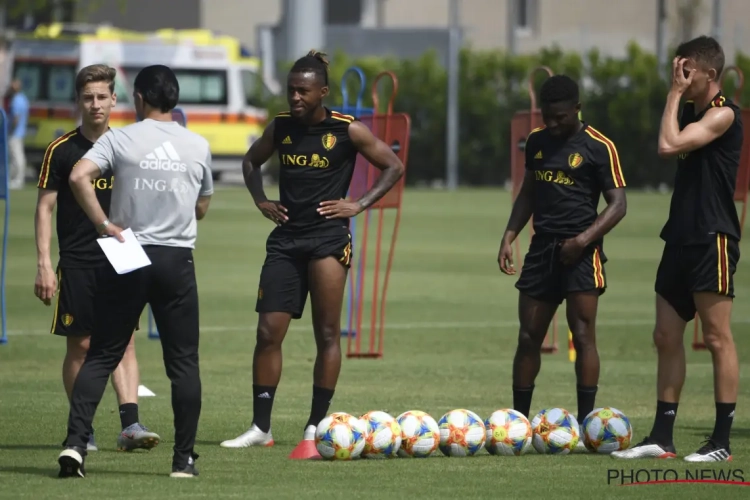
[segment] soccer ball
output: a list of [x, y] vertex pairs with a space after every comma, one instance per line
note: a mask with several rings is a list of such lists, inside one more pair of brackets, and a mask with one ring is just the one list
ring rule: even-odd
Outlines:
[[392, 458], [396, 457], [402, 441], [400, 427], [396, 419], [386, 412], [380, 411], [371, 411], [360, 417], [360, 419], [367, 427], [367, 432], [365, 444], [361, 456], [365, 458]]
[[477, 414], [465, 409], [457, 409], [447, 413], [440, 419], [438, 423], [440, 435], [440, 441], [439, 448], [444, 455], [457, 457], [472, 456], [483, 447], [485, 440], [485, 427], [483, 421]]
[[612, 452], [627, 449], [630, 445], [633, 433], [633, 430], [629, 420], [620, 410], [612, 407], [599, 408], [594, 410], [586, 416], [583, 422], [583, 437], [586, 448], [591, 451], [604, 454], [608, 454]]
[[416, 410], [412, 410], [403, 413], [396, 418], [401, 430], [401, 445], [397, 452], [398, 456], [404, 458], [409, 457], [420, 458], [424, 458], [428, 457], [438, 448], [440, 440], [440, 430], [435, 420], [428, 414], [422, 411]]
[[532, 445], [532, 430], [530, 422], [522, 413], [512, 409], [502, 409], [494, 412], [485, 420], [486, 436], [485, 447], [491, 455], [519, 456], [528, 452]]
[[579, 425], [575, 417], [565, 409], [559, 408], [551, 408], [540, 411], [531, 421], [532, 433], [533, 431], [532, 443], [537, 452], [541, 454], [568, 454], [577, 447], [579, 439]]
[[327, 416], [318, 424], [315, 434], [315, 442], [318, 453], [325, 459], [332, 460], [349, 460], [359, 457], [365, 445], [367, 428], [364, 422], [349, 414], [341, 412], [336, 412]]

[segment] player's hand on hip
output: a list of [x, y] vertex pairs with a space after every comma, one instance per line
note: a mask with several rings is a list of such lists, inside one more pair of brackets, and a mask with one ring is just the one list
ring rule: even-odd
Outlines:
[[34, 293], [44, 304], [49, 306], [54, 295], [55, 295], [57, 287], [57, 280], [56, 273], [50, 268], [42, 268], [38, 270], [35, 282]]
[[320, 202], [320, 206], [317, 210], [317, 212], [328, 219], [339, 218], [349, 218], [354, 217], [363, 211], [363, 207], [358, 202], [344, 199], [336, 200], [326, 201]]
[[258, 208], [264, 216], [279, 226], [288, 221], [288, 217], [286, 215], [287, 209], [277, 201], [266, 200], [256, 204]]
[[505, 274], [510, 275], [514, 275], [516, 272], [514, 265], [513, 258], [512, 244], [503, 241], [498, 254], [498, 262], [500, 270]]
[[574, 264], [581, 256], [585, 247], [584, 243], [578, 238], [571, 238], [562, 241], [560, 245], [560, 259], [565, 266]]
[[673, 62], [672, 87], [673, 90], [681, 94], [685, 92], [692, 82], [696, 69], [694, 68], [689, 71], [685, 70], [684, 65], [688, 60], [679, 56], [674, 58]]
[[116, 225], [111, 223], [110, 223], [101, 230], [100, 235], [103, 236], [115, 237], [119, 241], [124, 243], [125, 240], [121, 233], [122, 233], [123, 229]]

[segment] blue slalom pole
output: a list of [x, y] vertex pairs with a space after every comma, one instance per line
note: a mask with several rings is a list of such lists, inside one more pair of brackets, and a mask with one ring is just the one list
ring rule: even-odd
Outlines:
[[[342, 106], [332, 109], [341, 113], [359, 117], [365, 114], [373, 114], [373, 108], [364, 108], [362, 105], [362, 100], [366, 86], [366, 75], [359, 67], [353, 66], [345, 71], [341, 79]], [[357, 331], [348, 331], [348, 324], [353, 324], [354, 305], [361, 293], [361, 282], [364, 269], [362, 265], [362, 248], [360, 248], [356, 266], [357, 266], [356, 276], [358, 284], [355, 292], [355, 287], [350, 273], [348, 280], [349, 284], [348, 289], [346, 311], [347, 309], [347, 317], [346, 324], [341, 333], [342, 337], [356, 337]], [[357, 93], [355, 102], [353, 106], [349, 104], [349, 91], [346, 82], [348, 75], [354, 73], [359, 79], [360, 85]], [[356, 218], [350, 219], [350, 231], [353, 245], [355, 244], [356, 226]], [[364, 217], [369, 218], [369, 210]]]
[[7, 248], [8, 244], [10, 204], [10, 190], [9, 188], [10, 180], [8, 142], [8, 125], [7, 115], [5, 111], [0, 108], [0, 117], [2, 120], [2, 157], [3, 163], [2, 167], [3, 173], [0, 183], [0, 199], [5, 199], [4, 216], [4, 228], [2, 246], [2, 269], [0, 272], [0, 304], [1, 324], [2, 332], [0, 336], [0, 344], [7, 344], [8, 340], [7, 335], [6, 289]]

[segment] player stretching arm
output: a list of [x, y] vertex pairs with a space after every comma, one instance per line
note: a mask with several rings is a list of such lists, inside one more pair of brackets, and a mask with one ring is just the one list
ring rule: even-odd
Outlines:
[[[114, 90], [116, 71], [104, 65], [92, 65], [82, 69], [77, 76], [75, 84], [78, 107], [82, 122], [81, 126], [53, 141], [46, 150], [38, 182], [38, 198], [35, 217], [35, 231], [38, 261], [38, 271], [35, 283], [35, 295], [47, 306], [56, 294], [51, 333], [67, 338], [66, 354], [63, 363], [63, 384], [69, 401], [76, 378], [88, 352], [94, 319], [94, 299], [97, 289], [97, 269], [110, 265], [96, 241], [98, 233], [74, 197], [68, 182], [72, 168], [109, 128], [109, 116], [116, 103]], [[160, 437], [139, 424], [137, 398], [139, 374], [133, 336], [130, 342], [120, 363], [112, 375], [112, 381], [118, 400], [122, 431], [117, 439], [118, 448], [125, 450], [156, 446]], [[98, 179], [93, 183], [95, 196], [105, 211], [109, 209], [113, 178]], [[56, 225], [60, 254], [57, 270], [53, 270], [50, 253], [52, 212], [58, 204]], [[97, 449], [92, 431], [87, 447], [88, 452]]]
[[[738, 394], [739, 368], [730, 322], [734, 294], [733, 279], [739, 258], [740, 223], [733, 199], [743, 140], [743, 127], [740, 108], [722, 94], [719, 83], [725, 60], [723, 50], [715, 39], [703, 36], [684, 43], [678, 48], [673, 64], [672, 87], [668, 94], [659, 136], [659, 154], [666, 157], [677, 156], [677, 170], [668, 219], [660, 235], [665, 244], [655, 283], [656, 301], [656, 323], [653, 334], [658, 356], [656, 414], [650, 434], [640, 443], [630, 449], [613, 453], [615, 458], [672, 458], [677, 456], [673, 441], [673, 429], [686, 371], [686, 364], [683, 339], [686, 325], [697, 313], [701, 321], [704, 341], [712, 356], [714, 378], [715, 422], [712, 434], [696, 452], [684, 457], [688, 462], [718, 462], [731, 460], [729, 438]], [[677, 112], [683, 96], [686, 100], [680, 119]]]
[[[317, 455], [313, 439], [316, 426], [326, 415], [337, 384], [341, 363], [340, 336], [340, 318], [348, 269], [351, 263], [352, 247], [349, 220], [373, 204], [391, 189], [403, 175], [404, 167], [393, 151], [351, 116], [333, 112], [323, 106], [323, 99], [328, 93], [328, 67], [323, 55], [314, 51], [296, 62], [288, 76], [287, 94], [290, 111], [281, 113], [268, 125], [262, 137], [251, 146], [243, 162], [245, 182], [259, 210], [277, 226], [268, 237], [266, 258], [261, 273], [256, 306], [259, 316], [253, 364], [253, 418], [251, 428], [239, 437], [222, 442], [221, 447], [273, 446], [270, 417], [276, 390], [281, 374], [281, 347], [291, 320], [301, 318], [308, 293], [311, 301], [313, 328], [317, 349], [313, 375], [312, 405], [301, 443], [292, 457], [307, 458]], [[356, 201], [345, 199], [353, 173], [357, 152], [382, 172], [372, 189]], [[269, 201], [263, 190], [260, 169], [276, 150], [280, 161], [279, 201]]]
[[[545, 80], [540, 93], [544, 126], [531, 132], [526, 143], [526, 170], [522, 187], [515, 203], [501, 243], [498, 259], [500, 269], [504, 274], [515, 275], [511, 245], [533, 214], [534, 235], [518, 281], [520, 330], [513, 368], [513, 408], [529, 417], [534, 384], [541, 366], [541, 348], [552, 319], [562, 301], [566, 300], [566, 316], [577, 354], [575, 365], [579, 423], [593, 410], [599, 379], [599, 364], [595, 323], [599, 297], [607, 289], [604, 265], [603, 238], [626, 214], [625, 184], [615, 144], [598, 131], [578, 118], [580, 109], [578, 85], [567, 76], [559, 75]], [[597, 213], [600, 194], [608, 205], [601, 213]]]

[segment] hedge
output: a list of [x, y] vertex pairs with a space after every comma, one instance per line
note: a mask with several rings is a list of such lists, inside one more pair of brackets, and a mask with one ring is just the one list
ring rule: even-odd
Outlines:
[[[572, 77], [581, 85], [583, 118], [616, 143], [628, 185], [634, 187], [655, 187], [662, 184], [671, 185], [674, 174], [674, 163], [657, 157], [657, 137], [668, 85], [659, 75], [659, 66], [656, 56], [631, 42], [624, 58], [604, 57], [595, 49], [584, 55], [563, 51], [556, 47], [545, 49], [534, 55], [509, 55], [499, 50], [481, 51], [464, 48], [460, 55], [460, 95], [459, 176], [461, 185], [504, 185], [510, 177], [510, 119], [516, 111], [529, 109], [530, 103], [527, 87], [528, 76], [534, 68], [543, 65]], [[418, 59], [406, 60], [375, 57], [352, 59], [340, 52], [331, 57], [330, 74], [331, 92], [326, 104], [338, 106], [342, 104], [341, 79], [347, 68], [358, 65], [368, 77], [363, 106], [372, 107], [371, 86], [376, 75], [387, 69], [397, 75], [399, 87], [393, 111], [409, 113], [413, 121], [407, 172], [407, 184], [430, 183], [444, 178], [445, 158], [447, 74], [434, 53], [427, 53]], [[384, 111], [391, 91], [388, 78], [383, 78], [380, 86], [380, 111]], [[750, 78], [750, 56], [739, 54], [735, 63]], [[271, 99], [268, 105], [272, 112], [286, 109], [285, 97]], [[353, 103], [360, 82], [353, 75], [349, 80], [349, 102]], [[733, 97], [735, 78], [726, 78], [725, 92]], [[750, 103], [750, 84], [743, 89], [740, 103]], [[538, 90], [545, 76], [538, 73], [534, 87]], [[285, 75], [291, 65], [282, 65], [279, 74]], [[671, 67], [662, 72], [669, 74]]]

